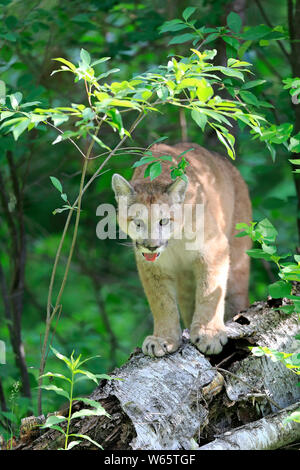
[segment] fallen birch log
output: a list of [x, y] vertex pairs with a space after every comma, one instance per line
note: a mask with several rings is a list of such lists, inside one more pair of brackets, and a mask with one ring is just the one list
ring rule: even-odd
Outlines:
[[[111, 417], [88, 417], [74, 420], [70, 432], [87, 435], [107, 449], [128, 449], [167, 450], [207, 448], [212, 445], [216, 436], [229, 432], [236, 433], [233, 429], [256, 422], [293, 404], [300, 400], [300, 389], [297, 385], [297, 376], [290, 371], [280, 362], [272, 362], [269, 358], [252, 356], [248, 346], [263, 346], [289, 352], [296, 351], [299, 343], [294, 338], [299, 329], [297, 317], [272, 310], [267, 303], [258, 302], [226, 324], [230, 340], [220, 355], [213, 357], [204, 357], [189, 341], [185, 333], [182, 346], [176, 353], [160, 358], [145, 357], [140, 350], [136, 350], [122, 367], [114, 371], [111, 375], [123, 380], [102, 381], [90, 397], [102, 404]], [[61, 435], [56, 430], [49, 430], [32, 441], [20, 444], [19, 449], [56, 449], [62, 445]], [[85, 441], [78, 446], [84, 449], [94, 448], [92, 443]], [[73, 410], [78, 410], [84, 407], [83, 403], [76, 402]], [[290, 424], [292, 440], [296, 436]], [[281, 420], [279, 413], [276, 419]], [[278, 439], [280, 446], [282, 441]]]
[[199, 450], [271, 450], [280, 448], [300, 439], [300, 423], [292, 421], [283, 424], [283, 421], [293, 412], [300, 408], [300, 401], [275, 414], [273, 414], [261, 419], [230, 431], [226, 432], [210, 443], [200, 447]]

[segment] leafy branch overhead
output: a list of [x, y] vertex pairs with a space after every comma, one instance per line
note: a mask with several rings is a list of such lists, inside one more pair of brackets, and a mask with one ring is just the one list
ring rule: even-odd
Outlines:
[[[20, 92], [6, 95], [5, 84], [1, 81], [0, 92], [1, 128], [4, 133], [12, 132], [16, 141], [25, 130], [31, 130], [45, 124], [55, 127], [59, 133], [53, 144], [67, 139], [73, 142], [90, 137], [101, 147], [109, 152], [109, 143], [97, 135], [96, 129], [99, 123], [105, 122], [114, 132], [118, 132], [121, 138], [125, 135], [131, 137], [129, 130], [124, 127], [122, 114], [134, 110], [141, 113], [158, 112], [161, 105], [169, 104], [189, 111], [194, 122], [204, 131], [207, 125], [213, 130], [231, 158], [235, 158], [235, 139], [230, 130], [233, 121], [237, 121], [241, 127], [248, 126], [254, 138], [259, 138], [266, 143], [274, 158], [275, 152], [272, 143], [286, 143], [286, 139], [277, 139], [280, 132], [280, 126], [270, 126], [260, 111], [261, 107], [270, 107], [269, 103], [258, 99], [249, 89], [262, 85], [264, 80], [246, 80], [246, 76], [250, 74], [251, 63], [235, 58], [229, 58], [226, 66], [214, 65], [213, 61], [217, 53], [216, 49], [199, 51], [218, 35], [242, 56], [242, 46], [239, 41], [252, 41], [263, 37], [273, 41], [282, 37], [282, 33], [266, 30], [259, 30], [249, 38], [249, 32], [240, 33], [240, 17], [234, 13], [230, 13], [227, 19], [227, 26], [215, 28], [195, 27], [195, 20], [190, 20], [197, 8], [189, 7], [183, 13], [183, 20], [172, 20], [163, 24], [160, 29], [160, 33], [170, 33], [189, 28], [192, 32], [174, 36], [169, 44], [182, 44], [190, 41], [195, 48], [190, 48], [191, 54], [185, 57], [178, 55], [173, 56], [166, 65], [162, 65], [124, 81], [113, 81], [112, 76], [119, 72], [119, 68], [109, 68], [103, 73], [97, 71], [111, 59], [106, 56], [94, 61], [86, 50], [82, 49], [78, 65], [64, 58], [53, 59], [62, 66], [51, 73], [68, 72], [73, 74], [76, 82], [83, 80], [87, 89], [89, 106], [74, 103], [69, 107], [42, 108], [37, 106], [39, 102], [22, 102], [23, 98]], [[64, 125], [72, 118], [72, 125], [63, 131], [59, 126]], [[227, 91], [227, 98], [223, 98], [218, 92]], [[151, 175], [155, 175], [153, 168]]]

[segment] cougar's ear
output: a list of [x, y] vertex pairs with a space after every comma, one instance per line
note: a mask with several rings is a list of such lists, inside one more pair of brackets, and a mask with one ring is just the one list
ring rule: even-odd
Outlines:
[[112, 177], [112, 188], [115, 194], [116, 199], [123, 196], [128, 197], [133, 195], [134, 193], [134, 189], [128, 181], [120, 175], [115, 173]]
[[179, 203], [183, 203], [188, 184], [188, 180], [186, 176], [186, 180], [181, 179], [183, 178], [178, 178], [172, 183], [168, 186], [166, 193], [171, 196], [174, 202]]

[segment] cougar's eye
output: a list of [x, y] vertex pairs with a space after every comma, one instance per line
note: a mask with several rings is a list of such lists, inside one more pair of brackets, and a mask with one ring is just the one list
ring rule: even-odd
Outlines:
[[134, 222], [136, 226], [138, 229], [142, 228], [143, 224], [143, 221], [138, 219], [137, 219], [135, 220], [134, 221]]
[[162, 226], [167, 225], [169, 223], [169, 219], [168, 218], [164, 218], [160, 220], [159, 224]]

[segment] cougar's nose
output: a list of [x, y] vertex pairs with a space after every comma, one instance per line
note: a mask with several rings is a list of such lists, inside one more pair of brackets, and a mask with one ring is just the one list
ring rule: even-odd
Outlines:
[[138, 247], [143, 247], [152, 252], [155, 252], [161, 245], [156, 242], [155, 245], [152, 241], [152, 243], [147, 240], [140, 240], [142, 241], [137, 241], [136, 243]]
[[160, 246], [149, 246], [145, 245], [145, 247], [149, 250], [153, 252], [157, 250], [159, 247]]

